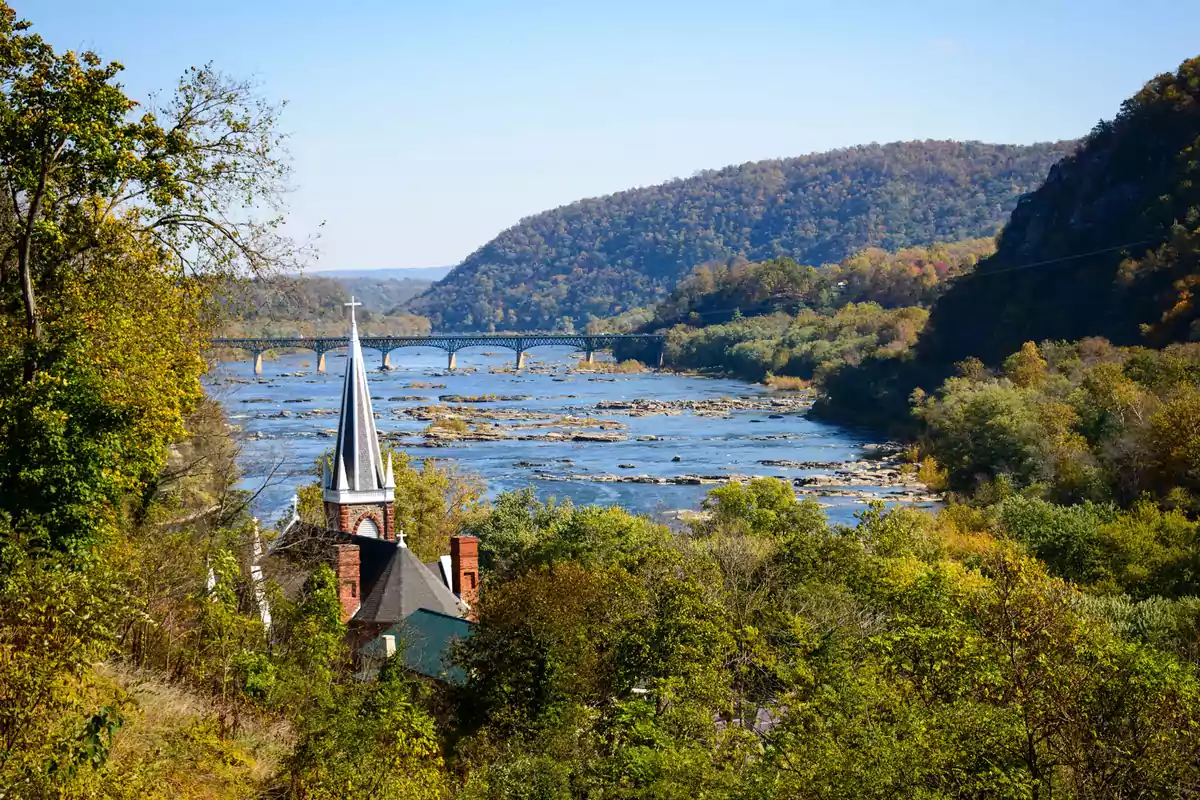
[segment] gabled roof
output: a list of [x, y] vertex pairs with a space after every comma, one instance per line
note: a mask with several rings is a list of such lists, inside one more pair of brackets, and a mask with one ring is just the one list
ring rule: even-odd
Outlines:
[[[345, 495], [360, 492], [376, 492], [394, 488], [390, 459], [386, 468], [381, 456], [368, 383], [353, 308], [357, 305], [351, 297], [351, 323], [347, 359], [335, 452], [331, 463], [325, 465], [323, 487], [328, 499], [347, 501]], [[344, 495], [341, 497], [329, 497], [334, 494]]]
[[363, 559], [363, 574], [364, 597], [360, 607], [353, 617], [354, 621], [384, 624], [398, 623], [422, 608], [458, 618], [465, 610], [465, 606], [409, 548], [388, 542], [395, 550], [379, 575], [368, 582], [366, 571], [367, 558]]

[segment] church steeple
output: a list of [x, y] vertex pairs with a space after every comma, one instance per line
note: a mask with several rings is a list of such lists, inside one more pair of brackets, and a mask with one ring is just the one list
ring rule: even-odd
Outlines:
[[350, 308], [350, 333], [338, 431], [335, 450], [332, 460], [324, 465], [322, 486], [327, 515], [330, 525], [346, 532], [391, 538], [391, 520], [394, 497], [394, 482], [390, 456], [386, 468], [382, 459], [354, 312], [361, 304], [352, 298], [346, 305]]

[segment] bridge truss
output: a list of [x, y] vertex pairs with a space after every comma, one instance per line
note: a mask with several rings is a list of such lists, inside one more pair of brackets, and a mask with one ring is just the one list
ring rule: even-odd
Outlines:
[[[525, 367], [525, 353], [533, 348], [547, 346], [567, 346], [586, 353], [585, 360], [591, 362], [596, 351], [612, 349], [617, 344], [636, 341], [657, 345], [658, 362], [661, 367], [665, 336], [660, 334], [432, 334], [427, 335], [359, 337], [361, 347], [381, 353], [383, 368], [391, 368], [391, 353], [395, 350], [408, 347], [435, 347], [448, 352], [448, 369], [456, 368], [456, 352], [473, 347], [492, 347], [512, 350], [516, 355], [516, 368]], [[314, 351], [318, 357], [317, 372], [325, 372], [325, 353], [349, 347], [348, 337], [249, 337], [245, 338], [217, 338], [210, 341], [213, 348], [242, 349], [253, 354], [255, 374], [262, 374], [262, 354], [272, 350], [288, 348]]]

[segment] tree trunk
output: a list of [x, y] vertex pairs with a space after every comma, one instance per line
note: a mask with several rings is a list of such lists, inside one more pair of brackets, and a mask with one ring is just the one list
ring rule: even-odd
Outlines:
[[[33, 340], [35, 348], [42, 338], [42, 331], [37, 306], [28, 254], [28, 244], [22, 246], [21, 250], [18, 255], [18, 267], [22, 297], [26, 315], [26, 324], [27, 330]], [[26, 357], [24, 367], [24, 379], [26, 383], [32, 381], [37, 368], [37, 361], [35, 353], [29, 350]]]

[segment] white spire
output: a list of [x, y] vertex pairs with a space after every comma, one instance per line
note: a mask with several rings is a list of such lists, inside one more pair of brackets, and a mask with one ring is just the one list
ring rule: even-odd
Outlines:
[[341, 452], [338, 453], [337, 480], [337, 484], [335, 488], [339, 491], [348, 491], [350, 487], [348, 485], [345, 464]]
[[392, 453], [389, 451], [384, 482], [384, 488], [395, 488], [395, 482], [393, 470], [393, 460]]
[[324, 483], [325, 500], [339, 502], [369, 502], [390, 501], [394, 493], [382, 460], [361, 345], [359, 340], [354, 309], [362, 305], [351, 296], [350, 302], [343, 304], [350, 309], [350, 333], [339, 424], [334, 457], [329, 467], [331, 473]]

